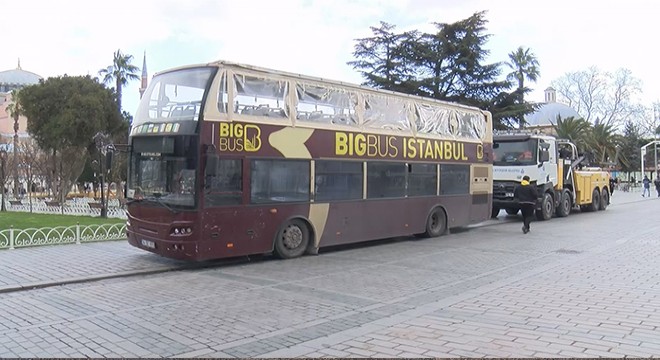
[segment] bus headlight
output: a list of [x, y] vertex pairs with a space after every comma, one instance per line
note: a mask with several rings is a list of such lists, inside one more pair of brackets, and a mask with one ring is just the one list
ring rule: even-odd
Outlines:
[[192, 233], [192, 229], [191, 227], [183, 226], [178, 226], [171, 229], [170, 235], [178, 236], [182, 236], [189, 235]]

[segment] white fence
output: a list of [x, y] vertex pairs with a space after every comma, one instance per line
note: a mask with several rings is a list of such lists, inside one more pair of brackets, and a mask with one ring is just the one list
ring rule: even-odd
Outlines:
[[[57, 202], [47, 201], [36, 199], [32, 199], [32, 213], [73, 215], [86, 216], [100, 216], [101, 209], [99, 203], [90, 198], [76, 198], [66, 201], [62, 208]], [[119, 200], [111, 199], [108, 203], [107, 210], [107, 214], [109, 218], [127, 219], [126, 210], [120, 206]], [[28, 198], [20, 200], [6, 200], [6, 208], [8, 211], [23, 212], [30, 212], [30, 206]]]
[[126, 238], [126, 224], [103, 224], [101, 225], [89, 225], [85, 226], [77, 225], [65, 227], [65, 226], [50, 228], [6, 229], [0, 230], [0, 249], [13, 249], [19, 247], [23, 247], [60, 244], [67, 244], [102, 241], [109, 240], [120, 240]]

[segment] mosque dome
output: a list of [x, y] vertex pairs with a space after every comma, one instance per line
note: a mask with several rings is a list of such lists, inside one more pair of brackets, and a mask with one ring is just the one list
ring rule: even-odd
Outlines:
[[23, 70], [20, 65], [20, 60], [17, 68], [12, 70], [0, 71], [0, 91], [10, 92], [9, 90], [29, 85], [38, 84], [42, 77], [32, 72]]
[[572, 108], [562, 103], [544, 103], [534, 112], [525, 116], [528, 126], [549, 126], [557, 123], [557, 117], [560, 116], [562, 120], [569, 117], [580, 118], [582, 117]]
[[561, 119], [565, 119], [569, 117], [578, 118], [582, 117], [572, 108], [567, 105], [557, 102], [556, 101], [556, 91], [551, 86], [545, 90], [545, 102], [540, 105], [536, 111], [525, 116], [525, 120], [528, 127], [542, 127], [551, 126], [557, 123], [557, 116], [561, 117]]

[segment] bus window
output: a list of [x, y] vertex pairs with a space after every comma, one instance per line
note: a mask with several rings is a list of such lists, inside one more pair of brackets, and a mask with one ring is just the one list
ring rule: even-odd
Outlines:
[[409, 164], [408, 183], [408, 196], [415, 196], [436, 195], [437, 189], [437, 165], [433, 164], [418, 164]]
[[310, 165], [309, 161], [292, 160], [253, 160], [251, 163], [251, 183], [250, 190], [252, 203], [296, 202], [310, 201]]
[[374, 162], [367, 164], [367, 198], [404, 198], [406, 190], [406, 176], [407, 168], [405, 163]]
[[354, 161], [317, 161], [315, 164], [315, 201], [344, 200], [361, 199], [363, 194], [363, 163]]
[[205, 205], [209, 207], [216, 206], [241, 204], [242, 200], [242, 164], [241, 160], [235, 159], [217, 159], [217, 155], [209, 155], [209, 158], [214, 157], [213, 161], [207, 161], [207, 165], [205, 173], [205, 182], [204, 187], [205, 201]]
[[235, 110], [238, 114], [254, 116], [285, 119], [288, 118], [288, 108], [286, 103], [286, 99], [288, 90], [288, 82], [281, 80], [263, 78], [249, 75], [239, 74], [234, 74], [235, 98]]
[[408, 118], [409, 109], [411, 105], [405, 100], [384, 97], [383, 95], [365, 94], [364, 99], [365, 103], [364, 126], [368, 128], [377, 129], [402, 130], [408, 130], [411, 128]]
[[296, 94], [298, 99], [296, 107], [297, 113], [296, 120], [308, 122], [357, 126], [358, 120], [356, 112], [357, 94], [348, 91], [344, 89], [336, 89], [302, 83], [296, 84]]
[[441, 195], [458, 195], [469, 194], [469, 179], [470, 169], [469, 165], [442, 164], [440, 170], [441, 182], [440, 191]]
[[221, 74], [220, 84], [218, 94], [218, 109], [220, 113], [228, 113], [228, 97], [227, 84], [226, 71]]

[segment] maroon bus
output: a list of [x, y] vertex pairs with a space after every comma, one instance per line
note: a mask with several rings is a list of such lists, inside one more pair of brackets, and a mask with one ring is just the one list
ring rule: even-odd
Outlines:
[[129, 171], [127, 187], [128, 209], [127, 234], [130, 245], [175, 259], [204, 260], [273, 252], [283, 258], [297, 257], [305, 253], [317, 253], [320, 247], [408, 235], [438, 237], [450, 229], [489, 219], [492, 206], [492, 118], [488, 112], [452, 103], [223, 61], [178, 68], [156, 74], [141, 100], [131, 130]]

